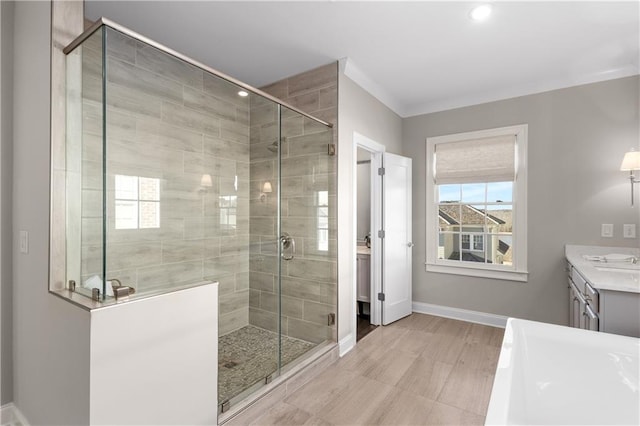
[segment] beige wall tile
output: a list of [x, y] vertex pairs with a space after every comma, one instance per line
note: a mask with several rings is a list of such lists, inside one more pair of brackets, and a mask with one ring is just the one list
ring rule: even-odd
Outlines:
[[279, 331], [278, 330], [278, 315], [272, 312], [268, 312], [260, 309], [253, 308], [249, 308], [249, 324], [275, 332]]
[[[224, 158], [232, 160], [241, 160], [249, 158], [249, 145], [244, 143], [236, 143], [235, 141], [208, 136], [204, 136], [204, 153], [219, 158]], [[222, 129], [221, 132], [222, 138], [224, 138], [223, 131]]]
[[113, 83], [109, 83], [107, 89], [108, 95], [106, 100], [109, 107], [120, 112], [134, 115], [140, 118], [149, 117], [159, 119], [161, 118], [161, 110], [162, 100], [156, 97], [150, 96], [143, 91], [135, 90]]
[[314, 111], [319, 109], [319, 91], [315, 90], [298, 96], [287, 98], [287, 103], [303, 111]]
[[204, 240], [170, 240], [162, 242], [162, 263], [172, 263], [201, 260], [204, 258]]
[[224, 274], [247, 272], [249, 269], [249, 258], [248, 253], [244, 255], [223, 256], [216, 258], [208, 259], [204, 261], [204, 270], [205, 276], [214, 276]]
[[201, 132], [216, 137], [220, 136], [220, 131], [219, 118], [211, 114], [206, 114], [195, 109], [185, 107], [176, 103], [164, 101], [162, 104], [162, 121], [168, 124], [178, 126], [192, 131]]
[[217, 76], [204, 72], [204, 89], [205, 93], [209, 94], [223, 101], [232, 103], [238, 108], [248, 109], [249, 105], [249, 97], [242, 97], [238, 96], [239, 87]]
[[262, 291], [275, 292], [275, 278], [273, 274], [256, 272], [252, 271], [250, 274], [250, 287], [253, 289]]
[[261, 254], [262, 255], [256, 255], [250, 256], [250, 268], [251, 272], [259, 272], [273, 274], [277, 274], [279, 261], [277, 256], [273, 256]]
[[319, 90], [319, 102], [318, 109], [324, 109], [338, 106], [337, 84], [329, 87], [325, 88]]
[[202, 268], [202, 260], [195, 262], [186, 262], [141, 268], [138, 271], [138, 287], [142, 290], [146, 290], [170, 286], [174, 286], [179, 285], [196, 282], [202, 279], [203, 275]]
[[203, 89], [203, 71], [200, 69], [188, 63], [178, 59], [151, 46], [138, 42], [136, 54], [136, 65], [140, 67], [179, 83], [198, 89]]
[[326, 304], [309, 301], [304, 301], [303, 312], [304, 312], [303, 317], [304, 320], [315, 323], [321, 325], [327, 325], [328, 321], [328, 313], [335, 313], [335, 306]]
[[140, 68], [125, 62], [110, 58], [107, 63], [107, 81], [121, 85], [135, 90], [139, 90], [155, 97], [181, 103], [183, 99], [182, 92], [182, 84]]
[[289, 156], [296, 156], [314, 154], [327, 154], [327, 145], [332, 142], [332, 136], [330, 132], [307, 134], [300, 136], [295, 136], [288, 138], [289, 146]]
[[227, 102], [198, 90], [184, 86], [184, 106], [195, 110], [208, 113], [215, 116], [231, 120], [238, 120], [237, 107], [233, 103]]
[[245, 326], [249, 324], [249, 307], [245, 307], [227, 314], [219, 316], [218, 330], [219, 336], [222, 336]]
[[221, 315], [227, 314], [240, 309], [245, 309], [249, 304], [249, 290], [245, 291], [237, 292], [221, 295], [219, 298], [219, 311]]
[[[106, 39], [107, 55], [133, 64], [136, 59], [136, 40], [120, 32], [107, 27], [105, 27], [106, 35]], [[102, 50], [102, 45], [93, 45], [92, 47]]]
[[335, 282], [336, 278], [336, 263], [327, 261], [300, 259], [296, 258], [287, 264], [288, 276], [309, 279], [325, 282]]
[[151, 143], [155, 147], [171, 150], [196, 152], [200, 153], [203, 152], [203, 138], [201, 133], [186, 130], [178, 127], [172, 126], [160, 121], [150, 120], [145, 120], [137, 122], [137, 127], [136, 142]]
[[315, 343], [321, 343], [331, 338], [331, 328], [325, 325], [320, 325], [306, 321], [293, 318], [287, 316], [287, 335], [293, 337], [303, 340]]
[[290, 78], [288, 80], [288, 91], [287, 96], [288, 98], [300, 95], [300, 94], [317, 90], [323, 87], [334, 85], [337, 79], [337, 62], [333, 62], [329, 64]]

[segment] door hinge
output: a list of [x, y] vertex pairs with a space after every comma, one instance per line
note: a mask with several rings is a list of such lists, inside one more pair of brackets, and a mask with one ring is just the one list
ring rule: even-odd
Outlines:
[[336, 145], [332, 143], [329, 143], [328, 146], [328, 155], [331, 156], [335, 156], [336, 152]]
[[385, 231], [383, 230], [379, 230], [378, 233], [378, 237], [381, 238], [385, 238]]
[[378, 175], [382, 176], [385, 175], [385, 168], [383, 167], [379, 168], [378, 169]]
[[335, 313], [329, 313], [328, 316], [328, 326], [336, 325], [335, 324], [335, 317], [336, 319]]
[[385, 299], [385, 294], [383, 293], [378, 293], [378, 299], [379, 301], [383, 301], [384, 303]]

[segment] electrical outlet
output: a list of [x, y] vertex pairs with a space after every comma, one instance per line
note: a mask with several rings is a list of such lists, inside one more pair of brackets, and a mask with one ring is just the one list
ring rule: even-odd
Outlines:
[[624, 224], [623, 227], [623, 237], [626, 238], [636, 238], [636, 225], [634, 224]]
[[613, 237], [613, 224], [602, 224], [601, 227], [601, 236], [604, 237], [609, 238]]

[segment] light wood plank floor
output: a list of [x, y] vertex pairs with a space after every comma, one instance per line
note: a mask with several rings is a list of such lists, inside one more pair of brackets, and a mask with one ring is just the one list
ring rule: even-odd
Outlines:
[[352, 351], [252, 423], [258, 425], [432, 425], [440, 424], [463, 425], [483, 425], [503, 335], [502, 329], [421, 314], [413, 314], [387, 327], [379, 327], [362, 339]]

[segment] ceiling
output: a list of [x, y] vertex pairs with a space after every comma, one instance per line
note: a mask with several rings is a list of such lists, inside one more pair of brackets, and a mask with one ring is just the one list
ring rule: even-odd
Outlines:
[[479, 2], [352, 2], [338, 1], [260, 2], [114, 1], [86, 0], [86, 17], [93, 20], [103, 16], [255, 87], [260, 87], [298, 73], [341, 59], [345, 73], [402, 117], [410, 116], [566, 87], [638, 74], [640, 59], [640, 1], [618, 2], [492, 2], [493, 14], [484, 22], [471, 21], [469, 11]]

